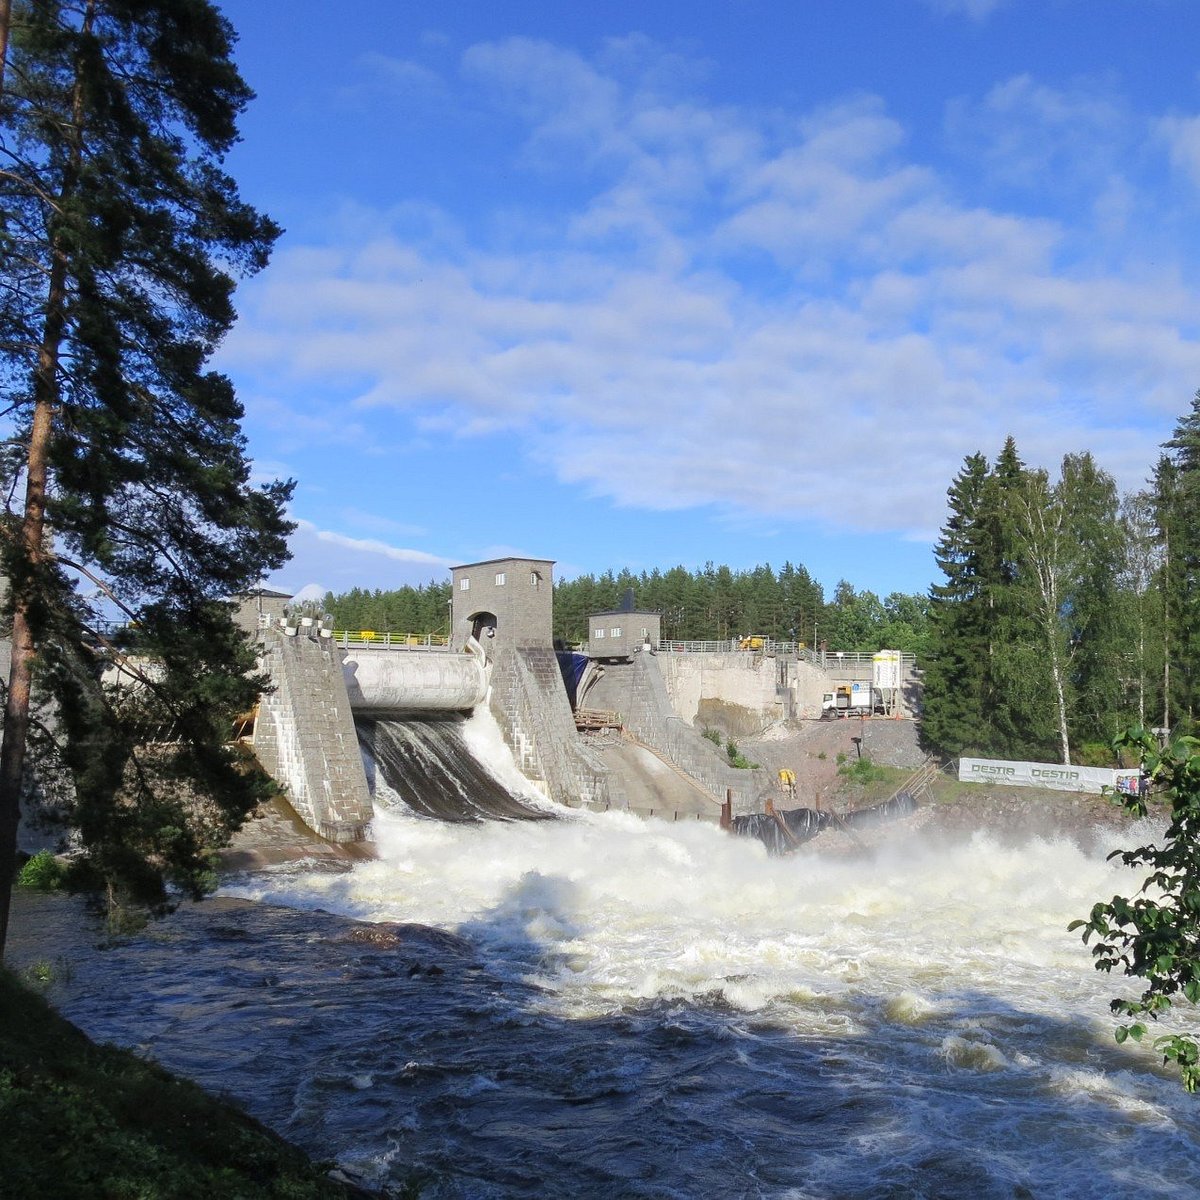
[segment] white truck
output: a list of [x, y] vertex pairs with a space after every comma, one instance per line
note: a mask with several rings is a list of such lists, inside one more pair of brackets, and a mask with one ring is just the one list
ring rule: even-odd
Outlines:
[[834, 717], [868, 716], [885, 712], [882, 690], [867, 682], [855, 682], [837, 685], [832, 691], [823, 694], [821, 712], [821, 718]]

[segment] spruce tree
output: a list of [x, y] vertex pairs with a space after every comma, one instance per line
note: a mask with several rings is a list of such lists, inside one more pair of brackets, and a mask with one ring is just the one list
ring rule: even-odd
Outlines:
[[1030, 751], [1030, 741], [1044, 742], [1045, 728], [1044, 693], [1033, 680], [1040, 665], [1039, 634], [1018, 584], [1020, 576], [1020, 541], [1017, 528], [1019, 498], [1028, 484], [1028, 472], [1019, 455], [1013, 437], [1007, 437], [986, 482], [980, 516], [981, 573], [987, 609], [987, 641], [983, 704], [987, 745], [996, 754], [1026, 756]]
[[1163, 448], [1168, 452], [1158, 466], [1155, 490], [1159, 524], [1167, 550], [1164, 574], [1165, 596], [1168, 607], [1167, 632], [1169, 669], [1164, 724], [1182, 728], [1182, 732], [1192, 732], [1200, 713], [1200, 531], [1200, 391], [1193, 400], [1190, 412], [1180, 419], [1171, 438]]
[[1121, 513], [1123, 557], [1121, 567], [1121, 626], [1125, 633], [1129, 668], [1121, 673], [1131, 684], [1125, 699], [1126, 709], [1139, 726], [1146, 727], [1158, 719], [1161, 709], [1156, 703], [1163, 672], [1163, 586], [1162, 573], [1165, 557], [1155, 510], [1153, 492], [1140, 491], [1124, 497]]
[[925, 667], [922, 738], [932, 750], [952, 757], [967, 749], [986, 749], [988, 740], [984, 704], [987, 689], [989, 634], [989, 596], [982, 522], [990, 469], [982, 453], [968, 456], [948, 491], [949, 515], [934, 550], [935, 559], [946, 580], [931, 587], [929, 610], [929, 651]]
[[[9, 582], [12, 653], [0, 761], [0, 946], [6, 928], [18, 809], [35, 696], [52, 699], [57, 758], [71, 776], [63, 818], [80, 833], [97, 881], [154, 905], [166, 901], [166, 879], [197, 895], [208, 885], [208, 848], [228, 836], [255, 801], [253, 782], [225, 745], [231, 713], [251, 706], [257, 691], [250, 645], [234, 626], [227, 598], [247, 589], [286, 558], [284, 506], [291, 484], [251, 485], [239, 403], [228, 380], [205, 365], [234, 320], [234, 277], [262, 268], [279, 230], [242, 200], [220, 165], [250, 94], [230, 58], [234, 33], [210, 0], [13, 0], [0, 123], [0, 356], [11, 447], [3, 465], [7, 495], [25, 494], [4, 516], [3, 563]], [[139, 658], [156, 664], [149, 672], [124, 659], [141, 688], [116, 690], [101, 684], [101, 667], [119, 655], [103, 636], [104, 609], [136, 622]], [[169, 741], [151, 756], [140, 749], [153, 729]]]

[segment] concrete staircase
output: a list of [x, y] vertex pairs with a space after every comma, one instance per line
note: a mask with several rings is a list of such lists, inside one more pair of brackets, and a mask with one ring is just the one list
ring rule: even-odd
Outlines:
[[655, 655], [638, 652], [629, 662], [606, 664], [603, 675], [589, 691], [589, 703], [599, 708], [616, 710], [622, 714], [624, 728], [635, 738], [701, 785], [719, 805], [730, 797], [734, 815], [760, 810], [759, 793], [770, 784], [763, 781], [761, 771], [734, 769], [722, 753], [698, 731], [675, 713]]
[[555, 653], [551, 648], [527, 647], [502, 648], [492, 664], [490, 706], [524, 775], [543, 789], [550, 798], [566, 806], [601, 809], [626, 807], [621, 783], [597, 754], [585, 745], [578, 736]]

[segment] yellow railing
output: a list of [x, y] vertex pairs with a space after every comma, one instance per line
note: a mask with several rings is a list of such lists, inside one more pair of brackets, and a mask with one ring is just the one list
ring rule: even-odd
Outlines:
[[396, 649], [446, 649], [449, 645], [449, 635], [422, 633], [401, 633], [389, 631], [334, 629], [331, 635], [336, 644], [344, 648], [361, 647]]

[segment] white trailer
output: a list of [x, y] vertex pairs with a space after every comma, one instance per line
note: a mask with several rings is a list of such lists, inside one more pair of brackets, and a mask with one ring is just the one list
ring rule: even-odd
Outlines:
[[883, 695], [880, 689], [867, 682], [855, 682], [839, 685], [823, 695], [821, 709], [821, 718], [832, 717], [866, 716], [885, 713]]

